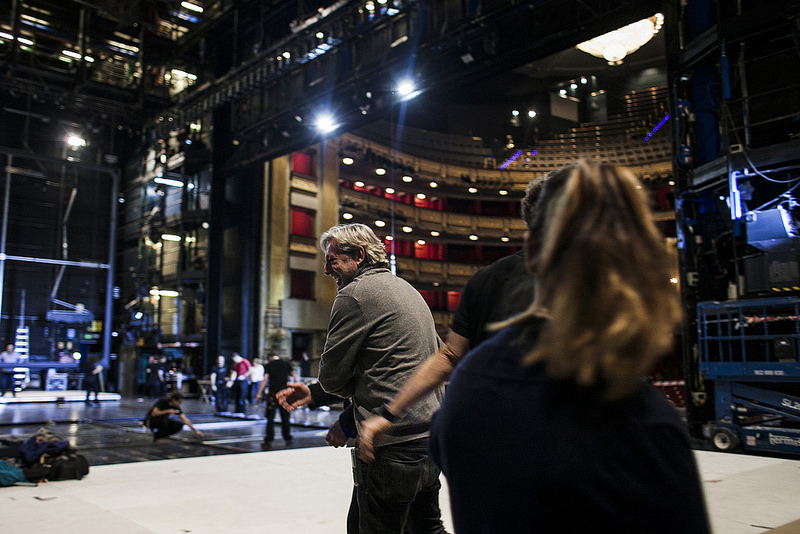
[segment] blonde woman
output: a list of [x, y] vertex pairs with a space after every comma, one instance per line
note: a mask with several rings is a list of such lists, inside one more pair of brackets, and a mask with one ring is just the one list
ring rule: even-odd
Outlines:
[[681, 320], [678, 294], [670, 281], [664, 240], [653, 224], [641, 183], [629, 170], [611, 165], [582, 162], [551, 175], [536, 206], [535, 220], [526, 236], [526, 263], [537, 276], [536, 296], [527, 311], [497, 326], [501, 331], [472, 351], [456, 368], [431, 431], [431, 454], [447, 477], [455, 529], [458, 534], [497, 532], [682, 532], [705, 533], [710, 531], [698, 474], [684, 422], [664, 396], [641, 380], [656, 360], [671, 347], [674, 327]]

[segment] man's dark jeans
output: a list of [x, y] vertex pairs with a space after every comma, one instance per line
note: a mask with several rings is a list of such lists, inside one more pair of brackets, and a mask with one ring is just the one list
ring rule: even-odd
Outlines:
[[374, 534], [438, 534], [445, 533], [439, 508], [440, 470], [428, 456], [428, 438], [380, 447], [376, 450], [375, 459], [372, 463], [358, 462], [363, 474], [362, 480], [357, 488], [360, 532]]

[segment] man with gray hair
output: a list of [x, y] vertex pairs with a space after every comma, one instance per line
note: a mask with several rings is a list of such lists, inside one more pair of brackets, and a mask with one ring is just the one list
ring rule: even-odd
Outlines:
[[[292, 408], [312, 403], [320, 404], [319, 386], [328, 394], [350, 399], [353, 404], [356, 429], [369, 415], [384, 414], [385, 405], [429, 355], [437, 350], [440, 343], [429, 307], [417, 290], [389, 270], [385, 247], [369, 227], [362, 224], [345, 224], [332, 227], [320, 237], [320, 247], [325, 255], [324, 273], [335, 279], [338, 289], [331, 311], [327, 337], [321, 358], [318, 385], [296, 387], [282, 402]], [[428, 434], [431, 417], [440, 406], [443, 390], [440, 386], [433, 394], [417, 404], [396, 420], [391, 432], [380, 444], [373, 463], [354, 460], [359, 529], [363, 533], [444, 533], [439, 506], [440, 472], [428, 456]]]

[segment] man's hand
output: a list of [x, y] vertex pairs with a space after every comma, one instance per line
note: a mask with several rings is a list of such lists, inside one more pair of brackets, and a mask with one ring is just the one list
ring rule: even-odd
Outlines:
[[193, 429], [195, 434], [198, 438], [203, 438], [204, 436], [202, 432], [196, 429]]
[[298, 408], [306, 406], [312, 402], [312, 398], [310, 390], [304, 383], [290, 383], [288, 387], [280, 391], [275, 395], [280, 405], [285, 409], [290, 412]]
[[376, 444], [391, 428], [392, 424], [382, 416], [374, 415], [364, 421], [361, 425], [358, 441], [358, 454], [361, 459], [366, 462], [372, 462], [374, 459], [374, 452]]
[[330, 446], [338, 448], [346, 445], [348, 439], [337, 420], [330, 428], [326, 437], [326, 443]]

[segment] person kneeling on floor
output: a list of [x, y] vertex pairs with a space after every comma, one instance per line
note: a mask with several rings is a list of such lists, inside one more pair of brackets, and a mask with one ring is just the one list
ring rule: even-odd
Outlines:
[[[182, 393], [178, 392], [174, 392], [166, 397], [160, 399], [152, 406], [145, 419], [145, 424], [150, 430], [154, 432], [153, 440], [162, 439], [181, 431], [184, 425], [188, 426], [193, 430], [197, 437], [203, 438], [203, 434], [193, 426], [192, 422], [183, 414], [180, 407], [184, 397]], [[171, 417], [176, 415], [178, 419]]]

